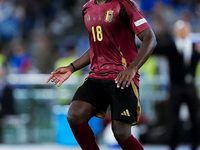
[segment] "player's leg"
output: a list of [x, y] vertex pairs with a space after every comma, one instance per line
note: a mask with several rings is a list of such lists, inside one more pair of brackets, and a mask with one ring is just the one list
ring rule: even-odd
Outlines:
[[112, 120], [112, 129], [115, 137], [117, 141], [123, 150], [144, 150], [143, 146], [141, 144], [131, 133], [131, 127], [132, 125], [130, 124], [115, 120]]
[[104, 90], [102, 86], [101, 80], [88, 78], [78, 89], [75, 94], [69, 109], [67, 118], [73, 133], [76, 139], [80, 146], [83, 150], [99, 150], [99, 148], [95, 139], [95, 136], [92, 130], [88, 124], [88, 122], [92, 116], [97, 115], [95, 116], [103, 117], [105, 114], [108, 105], [107, 101], [109, 101]]
[[76, 125], [84, 122], [88, 122], [94, 114], [96, 110], [96, 108], [90, 104], [84, 101], [74, 100], [76, 101], [72, 101], [72, 103], [70, 105], [69, 110], [67, 115], [67, 119], [70, 125]]
[[190, 113], [190, 117], [192, 124], [192, 130], [191, 128], [192, 134], [192, 150], [196, 150], [198, 146], [199, 137], [198, 130], [199, 124], [198, 126], [198, 121], [199, 117], [198, 119], [199, 102], [197, 93], [195, 85], [188, 85], [188, 87], [187, 87], [185, 92], [186, 96], [186, 102], [188, 106]]
[[132, 82], [130, 86], [122, 90], [120, 88], [116, 88], [116, 84], [114, 83], [110, 83], [111, 88], [110, 93], [112, 93], [111, 96], [111, 112], [112, 126], [112, 130], [117, 141], [123, 150], [143, 150], [143, 147], [139, 141], [131, 134], [131, 129], [132, 125], [136, 124], [139, 119], [141, 112], [139, 97], [139, 90], [137, 86]]
[[169, 115], [169, 124], [168, 131], [169, 135], [168, 139], [169, 145], [171, 150], [175, 150], [177, 146], [179, 141], [180, 129], [179, 113], [181, 102], [182, 104], [182, 87], [178, 86], [173, 86], [172, 84], [170, 91], [169, 105], [168, 109]]
[[78, 101], [76, 100], [71, 103], [70, 107], [68, 112], [67, 119], [69, 123], [74, 136], [82, 149], [85, 150], [99, 150], [99, 148], [96, 141], [95, 136], [91, 128], [88, 123], [89, 119], [92, 117], [96, 109], [90, 104], [86, 102], [82, 101]]

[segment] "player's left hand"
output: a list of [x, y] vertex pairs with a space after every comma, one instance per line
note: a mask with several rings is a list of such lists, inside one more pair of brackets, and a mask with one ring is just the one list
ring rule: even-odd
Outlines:
[[137, 71], [137, 70], [129, 68], [126, 68], [126, 69], [120, 72], [115, 80], [116, 85], [117, 83], [117, 88], [120, 88], [120, 86], [122, 90], [123, 89], [126, 87], [130, 87], [129, 86], [135, 75]]

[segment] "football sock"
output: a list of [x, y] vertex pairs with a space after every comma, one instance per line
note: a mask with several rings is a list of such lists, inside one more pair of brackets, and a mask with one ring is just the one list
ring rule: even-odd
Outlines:
[[132, 135], [130, 137], [123, 141], [119, 143], [120, 147], [124, 150], [144, 150], [144, 149], [140, 142]]
[[78, 143], [83, 150], [100, 150], [97, 144], [96, 139], [94, 133], [91, 128], [87, 122], [83, 122], [83, 123], [75, 125], [70, 125], [72, 131]]

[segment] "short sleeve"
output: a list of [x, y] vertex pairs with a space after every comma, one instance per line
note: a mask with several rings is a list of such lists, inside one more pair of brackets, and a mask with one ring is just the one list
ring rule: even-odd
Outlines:
[[140, 32], [141, 32], [149, 28], [150, 28], [150, 26], [145, 18], [142, 13], [140, 9], [136, 3], [134, 1], [130, 0], [125, 0], [127, 1], [122, 1], [120, 2], [124, 5], [126, 13], [127, 13], [129, 20], [128, 22], [130, 23], [129, 27], [134, 31], [137, 36]]

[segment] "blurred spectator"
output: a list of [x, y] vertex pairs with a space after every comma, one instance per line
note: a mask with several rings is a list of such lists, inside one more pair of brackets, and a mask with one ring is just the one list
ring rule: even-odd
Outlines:
[[0, 86], [1, 84], [0, 89], [0, 118], [1, 118], [6, 115], [10, 115], [14, 114], [14, 102], [13, 93], [12, 93], [13, 91], [11, 85], [9, 85], [6, 79], [6, 70], [3, 66], [1, 67], [0, 68]]
[[6, 56], [4, 50], [4, 43], [0, 42], [0, 67], [2, 67], [5, 63], [6, 65]]
[[0, 67], [2, 67], [4, 62], [5, 62], [5, 56], [4, 55], [0, 53]]
[[141, 76], [143, 76], [146, 78], [144, 79], [152, 80], [152, 77], [156, 77], [155, 76], [157, 73], [158, 60], [157, 60], [156, 56], [150, 56], [146, 63], [140, 68], [140, 72]]
[[0, 0], [0, 39], [1, 41], [5, 41], [6, 42], [11, 40], [17, 35], [19, 27], [19, 23], [18, 20], [16, 20], [13, 16], [14, 5], [13, 1], [7, 0]]
[[53, 35], [58, 36], [63, 35], [61, 36], [65, 36], [66, 35], [66, 31], [71, 27], [72, 27], [73, 23], [74, 23], [74, 19], [72, 15], [66, 11], [64, 10], [60, 11], [57, 14], [55, 19], [50, 23], [49, 28]]
[[8, 0], [0, 0], [0, 21], [1, 21], [5, 20], [11, 16], [12, 16], [12, 12], [14, 8], [14, 6], [12, 2]]
[[34, 66], [38, 71], [40, 73], [44, 73], [42, 74], [48, 73], [54, 68], [52, 67], [55, 62], [55, 57], [53, 50], [53, 45], [50, 40], [47, 34], [45, 32], [44, 35], [36, 34], [32, 42], [31, 48], [30, 48], [32, 52], [34, 59]]
[[158, 45], [154, 52], [154, 53], [161, 54], [165, 55], [168, 59], [169, 63], [170, 77], [171, 84], [169, 104], [169, 119], [168, 121], [170, 125], [169, 130], [170, 135], [169, 139], [171, 150], [175, 150], [180, 138], [179, 134], [180, 128], [179, 117], [179, 113], [180, 107], [182, 103], [186, 103], [189, 109], [190, 115], [190, 119], [192, 124], [191, 133], [192, 131], [192, 136], [191, 140], [192, 146], [191, 150], [196, 150], [199, 143], [198, 132], [198, 120], [199, 100], [197, 94], [196, 86], [194, 82], [195, 76], [195, 72], [197, 64], [200, 59], [200, 54], [198, 48], [193, 45], [191, 40], [189, 36], [191, 32], [191, 28], [189, 23], [185, 21], [179, 20], [174, 26], [174, 38], [166, 40], [158, 40]]
[[[155, 32], [156, 35], [160, 34], [159, 35], [161, 36], [162, 34], [162, 36], [170, 33], [171, 35], [170, 31], [172, 30], [174, 22], [176, 21], [179, 16], [177, 15], [175, 11], [171, 5], [167, 5], [163, 2], [162, 1], [158, 1], [155, 5], [153, 9], [153, 14], [152, 12], [153, 16], [152, 18], [153, 24], [153, 28]], [[160, 38], [159, 36], [158, 38]]]
[[7, 116], [7, 115], [11, 115], [15, 114], [14, 105], [14, 103], [13, 90], [11, 85], [9, 85], [6, 79], [6, 69], [2, 66], [0, 66], [0, 143], [4, 141], [1, 140], [3, 140], [2, 133], [2, 128], [3, 118]]
[[[66, 66], [70, 64], [72, 62], [78, 58], [77, 50], [77, 46], [75, 44], [71, 44], [71, 46], [70, 44], [66, 50], [66, 54], [65, 56], [58, 59], [55, 64], [55, 68], [58, 68], [62, 66]], [[74, 74], [79, 76], [82, 75], [82, 70], [79, 70], [74, 73]]]
[[144, 11], [148, 11], [146, 12], [152, 11], [155, 6], [158, 2], [162, 2], [168, 5], [171, 5], [172, 4], [172, 0], [150, 0], [152, 1], [148, 0], [141, 0], [141, 9]]
[[26, 46], [24, 42], [25, 41], [21, 41], [17, 43], [15, 44], [17, 45], [13, 45], [13, 53], [9, 61], [9, 64], [11, 68], [11, 71], [14, 73], [27, 73], [31, 70], [32, 64], [32, 59], [31, 55], [27, 51]]

